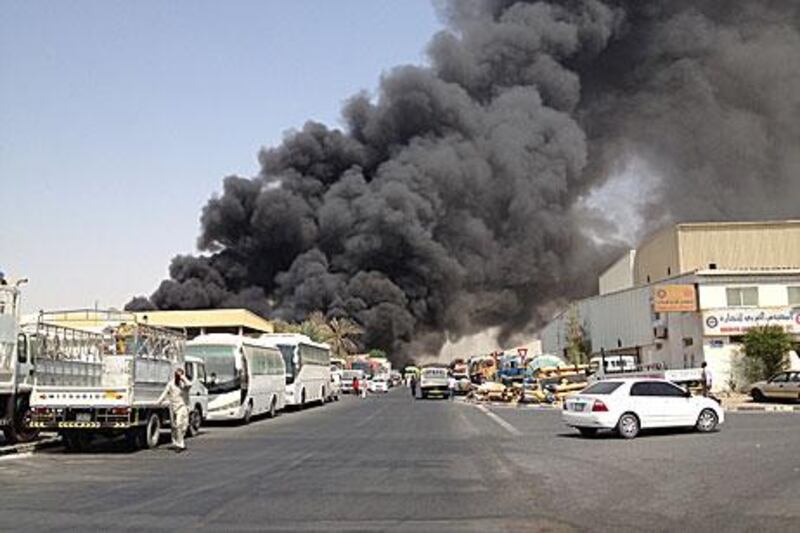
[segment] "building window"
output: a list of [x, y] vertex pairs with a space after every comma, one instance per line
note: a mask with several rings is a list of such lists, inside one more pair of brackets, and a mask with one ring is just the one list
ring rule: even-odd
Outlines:
[[726, 291], [728, 307], [758, 307], [758, 287], [744, 287], [742, 288], [727, 288]]
[[791, 306], [800, 306], [800, 286], [793, 287], [787, 287], [788, 295], [788, 304]]

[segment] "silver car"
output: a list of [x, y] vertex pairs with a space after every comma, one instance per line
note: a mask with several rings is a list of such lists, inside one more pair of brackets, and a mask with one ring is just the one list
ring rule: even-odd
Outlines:
[[781, 400], [791, 400], [800, 401], [800, 372], [796, 371], [779, 372], [768, 380], [755, 383], [751, 387], [750, 394], [754, 401], [763, 401], [768, 399]]

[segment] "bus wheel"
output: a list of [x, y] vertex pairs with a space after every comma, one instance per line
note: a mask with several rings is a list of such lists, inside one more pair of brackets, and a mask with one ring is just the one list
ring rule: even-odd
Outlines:
[[250, 400], [247, 405], [242, 419], [242, 424], [245, 425], [249, 424], [251, 422], [252, 416], [253, 407], [252, 400]]
[[273, 396], [270, 403], [270, 407], [268, 413], [268, 417], [271, 418], [275, 418], [277, 414], [277, 405], [276, 398]]
[[196, 406], [189, 415], [189, 423], [187, 428], [186, 437], [193, 437], [199, 434], [202, 423], [202, 416], [200, 406]]

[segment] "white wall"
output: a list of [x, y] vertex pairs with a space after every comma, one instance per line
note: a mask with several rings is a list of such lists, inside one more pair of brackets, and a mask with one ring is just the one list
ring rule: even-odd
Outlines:
[[789, 283], [782, 282], [778, 283], [743, 283], [734, 283], [715, 285], [700, 284], [699, 290], [700, 308], [703, 310], [727, 308], [728, 306], [726, 288], [749, 287], [757, 287], [759, 294], [759, 307], [786, 307], [788, 304], [788, 286], [797, 286], [797, 282]]
[[634, 265], [636, 250], [630, 250], [599, 276], [599, 294], [602, 295], [630, 288], [634, 286]]

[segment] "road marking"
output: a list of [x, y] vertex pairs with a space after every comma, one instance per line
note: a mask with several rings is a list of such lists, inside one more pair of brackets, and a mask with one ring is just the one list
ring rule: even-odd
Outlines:
[[520, 436], [522, 433], [516, 428], [511, 424], [496, 414], [492, 412], [483, 405], [477, 404], [476, 407], [485, 414], [492, 420], [499, 425], [513, 436]]

